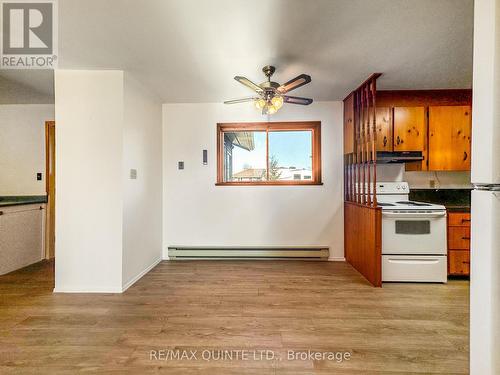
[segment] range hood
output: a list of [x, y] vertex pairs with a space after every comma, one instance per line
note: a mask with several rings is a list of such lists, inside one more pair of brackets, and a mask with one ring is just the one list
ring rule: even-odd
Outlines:
[[413, 162], [418, 161], [423, 161], [423, 156], [421, 151], [396, 151], [392, 152], [384, 151], [377, 151], [376, 156], [376, 160], [378, 164], [401, 163]]

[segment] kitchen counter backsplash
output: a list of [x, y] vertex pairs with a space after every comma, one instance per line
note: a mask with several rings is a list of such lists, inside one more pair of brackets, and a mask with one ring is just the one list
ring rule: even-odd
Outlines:
[[462, 211], [466, 212], [470, 211], [471, 193], [471, 189], [410, 189], [410, 193], [409, 196], [410, 200], [420, 201], [445, 205], [449, 211]]

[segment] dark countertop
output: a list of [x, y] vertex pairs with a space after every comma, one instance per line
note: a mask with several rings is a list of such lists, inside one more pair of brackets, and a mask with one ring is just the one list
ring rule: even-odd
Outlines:
[[44, 203], [48, 202], [47, 201], [47, 196], [44, 195], [40, 196], [0, 196], [0, 207], [31, 204]]
[[446, 208], [448, 212], [461, 212], [470, 213], [470, 205], [467, 206], [463, 205], [445, 205]]
[[444, 205], [449, 212], [470, 212], [471, 189], [410, 189], [410, 193], [409, 196], [410, 200], [420, 201]]

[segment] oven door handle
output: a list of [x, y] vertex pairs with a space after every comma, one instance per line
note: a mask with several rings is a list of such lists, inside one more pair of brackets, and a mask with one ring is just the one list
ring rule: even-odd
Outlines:
[[446, 211], [432, 212], [423, 213], [413, 212], [406, 212], [402, 213], [392, 212], [386, 212], [382, 211], [382, 215], [389, 218], [407, 218], [411, 217], [420, 218], [434, 218], [445, 217], [446, 215]]

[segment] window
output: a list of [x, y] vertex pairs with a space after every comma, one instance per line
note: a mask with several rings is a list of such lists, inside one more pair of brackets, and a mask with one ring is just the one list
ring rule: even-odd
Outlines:
[[321, 145], [320, 122], [265, 122], [263, 123], [226, 123], [217, 125], [217, 153], [218, 157], [217, 168], [217, 185], [313, 185], [321, 184]]

